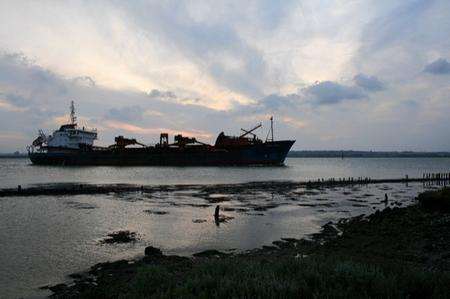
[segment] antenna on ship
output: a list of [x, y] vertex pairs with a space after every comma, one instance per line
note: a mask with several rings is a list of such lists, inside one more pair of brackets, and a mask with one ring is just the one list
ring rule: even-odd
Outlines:
[[70, 123], [72, 124], [76, 124], [76, 120], [75, 111], [74, 101], [71, 101], [70, 110]]
[[274, 139], [273, 124], [273, 117], [272, 115], [270, 119], [271, 123], [271, 140], [273, 143]]
[[[266, 137], [266, 142], [271, 141], [269, 142], [273, 142], [274, 140], [273, 125], [273, 116], [270, 117], [271, 125], [270, 129]], [[269, 140], [269, 133], [271, 137]]]

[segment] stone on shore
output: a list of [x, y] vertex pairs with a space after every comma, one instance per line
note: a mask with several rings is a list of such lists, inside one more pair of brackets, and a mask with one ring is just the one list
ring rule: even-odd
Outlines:
[[193, 254], [194, 257], [223, 257], [229, 255], [227, 254], [214, 249], [211, 250], [207, 250]]
[[162, 257], [163, 255], [162, 251], [158, 248], [151, 246], [147, 246], [144, 252], [146, 257]]
[[108, 238], [104, 239], [100, 242], [108, 244], [117, 243], [126, 243], [133, 242], [137, 240], [137, 237], [135, 232], [131, 232], [128, 230], [121, 230], [123, 231], [119, 231], [108, 234]]

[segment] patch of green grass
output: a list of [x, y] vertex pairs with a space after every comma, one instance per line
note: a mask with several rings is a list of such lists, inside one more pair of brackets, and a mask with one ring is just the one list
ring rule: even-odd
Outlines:
[[442, 188], [441, 190], [433, 191], [427, 191], [419, 194], [418, 199], [421, 207], [427, 210], [445, 212], [450, 212], [450, 188]]
[[214, 259], [195, 264], [191, 267], [180, 272], [162, 265], [147, 265], [140, 268], [136, 277], [127, 287], [127, 291], [118, 296], [126, 298], [268, 298], [426, 298], [432, 297], [444, 298], [450, 294], [450, 275], [419, 271], [402, 268], [383, 269], [373, 265], [363, 264], [348, 260], [346, 261], [328, 257], [319, 257], [303, 259], [298, 259], [291, 257], [283, 257], [275, 259], [248, 259], [236, 258]]

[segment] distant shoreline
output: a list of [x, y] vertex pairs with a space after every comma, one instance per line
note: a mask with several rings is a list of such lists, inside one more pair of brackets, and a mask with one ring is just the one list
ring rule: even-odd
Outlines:
[[292, 158], [450, 158], [450, 152], [427, 152], [397, 151], [355, 151], [351, 150], [341, 151], [326, 151], [328, 150], [323, 151], [319, 150], [315, 151], [295, 151], [295, 150], [288, 153], [287, 157]]

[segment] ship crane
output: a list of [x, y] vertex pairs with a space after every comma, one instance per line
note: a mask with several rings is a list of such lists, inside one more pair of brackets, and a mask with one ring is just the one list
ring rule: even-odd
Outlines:
[[261, 123], [259, 124], [253, 128], [249, 130], [246, 130], [241, 128], [242, 132], [243, 130], [244, 132], [243, 134], [239, 136], [239, 138], [243, 138], [248, 135], [253, 135], [256, 139], [256, 135], [252, 132], [259, 128], [263, 126], [262, 125]]
[[126, 138], [122, 136], [119, 136], [115, 137], [115, 144], [109, 147], [113, 147], [123, 149], [127, 146], [130, 145], [139, 145], [145, 147], [146, 145], [139, 142], [134, 139], [132, 139]]
[[174, 142], [172, 145], [183, 147], [189, 144], [198, 144], [202, 145], [209, 146], [209, 145], [203, 142], [199, 141], [195, 138], [191, 137], [187, 137], [183, 136], [180, 134], [174, 136]]

